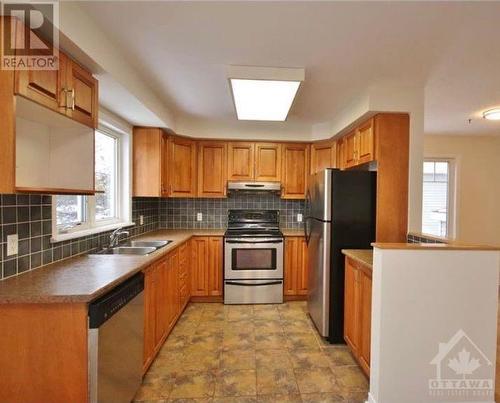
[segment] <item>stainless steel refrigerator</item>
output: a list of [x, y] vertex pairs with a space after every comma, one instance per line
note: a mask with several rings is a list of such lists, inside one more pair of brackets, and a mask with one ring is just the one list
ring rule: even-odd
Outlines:
[[335, 169], [326, 169], [309, 177], [305, 209], [305, 234], [308, 245], [309, 277], [308, 311], [320, 334], [331, 343], [343, 343], [344, 283], [344, 257], [341, 252], [342, 249], [368, 249], [375, 238], [376, 184], [376, 173], [365, 171], [342, 171]]

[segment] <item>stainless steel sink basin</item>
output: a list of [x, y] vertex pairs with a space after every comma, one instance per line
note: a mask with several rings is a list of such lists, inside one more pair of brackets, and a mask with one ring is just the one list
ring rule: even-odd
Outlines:
[[158, 249], [154, 247], [136, 247], [120, 246], [116, 247], [107, 249], [97, 253], [99, 254], [122, 255], [146, 255], [152, 253]]
[[131, 247], [153, 247], [157, 249], [161, 248], [167, 245], [173, 241], [168, 240], [148, 241], [134, 241], [132, 240], [122, 245], [122, 246]]

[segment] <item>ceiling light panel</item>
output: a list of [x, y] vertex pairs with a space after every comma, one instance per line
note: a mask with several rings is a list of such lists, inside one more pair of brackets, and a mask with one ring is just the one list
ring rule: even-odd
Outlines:
[[241, 79], [231, 78], [230, 81], [232, 89], [238, 120], [282, 121], [286, 120], [296, 94], [300, 85], [300, 81], [265, 80]]
[[496, 108], [484, 112], [483, 115], [484, 118], [490, 120], [500, 120], [500, 108]]

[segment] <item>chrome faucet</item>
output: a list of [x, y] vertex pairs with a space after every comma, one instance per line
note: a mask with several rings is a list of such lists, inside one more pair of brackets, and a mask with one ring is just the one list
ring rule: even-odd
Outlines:
[[112, 248], [117, 246], [119, 241], [120, 237], [125, 236], [129, 236], [129, 232], [124, 230], [123, 231], [123, 227], [120, 227], [112, 232], [110, 236], [110, 242], [109, 247]]

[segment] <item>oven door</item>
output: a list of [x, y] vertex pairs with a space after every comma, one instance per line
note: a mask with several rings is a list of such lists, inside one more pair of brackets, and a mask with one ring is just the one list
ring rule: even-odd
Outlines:
[[236, 279], [283, 279], [283, 238], [225, 238], [225, 279], [235, 280]]

